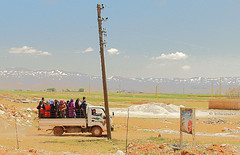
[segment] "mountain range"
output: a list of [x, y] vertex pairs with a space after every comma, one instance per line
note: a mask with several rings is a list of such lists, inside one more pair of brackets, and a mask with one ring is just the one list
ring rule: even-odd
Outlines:
[[[32, 70], [21, 68], [0, 68], [0, 89], [5, 90], [45, 90], [48, 88], [54, 88], [59, 91], [68, 89], [71, 90], [78, 90], [79, 88], [83, 88], [87, 91], [102, 91], [102, 80], [101, 76], [97, 76], [78, 72], [70, 72], [59, 70]], [[179, 78], [155, 78], [151, 77], [145, 78], [132, 78], [116, 76], [112, 76], [107, 78], [108, 88], [109, 92], [114, 92], [118, 91], [132, 93], [132, 92], [139, 93], [141, 92], [146, 93], [155, 93], [157, 89], [157, 85], [160, 93], [175, 93], [198, 94], [210, 94], [213, 85], [213, 93], [218, 93], [220, 86], [220, 77], [213, 78], [205, 77]], [[240, 77], [221, 77], [221, 84], [222, 92], [231, 87], [236, 87], [240, 86]]]

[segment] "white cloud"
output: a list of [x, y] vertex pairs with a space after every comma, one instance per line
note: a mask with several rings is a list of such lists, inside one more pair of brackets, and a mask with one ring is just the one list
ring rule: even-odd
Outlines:
[[53, 55], [50, 53], [45, 51], [37, 50], [32, 47], [26, 46], [24, 46], [20, 48], [16, 48], [14, 47], [9, 50], [10, 55], [11, 54], [24, 54], [39, 55]]
[[88, 47], [87, 49], [82, 52], [82, 53], [86, 53], [93, 52], [95, 50], [91, 47]]
[[185, 65], [181, 67], [183, 70], [187, 71], [191, 69], [191, 66], [187, 65]]
[[112, 48], [110, 49], [109, 49], [106, 51], [110, 54], [108, 55], [119, 55], [120, 53], [118, 49]]
[[78, 51], [74, 53], [80, 53], [81, 54], [93, 52], [95, 50], [91, 47], [89, 47], [83, 51]]
[[156, 57], [152, 57], [153, 60], [161, 60], [165, 59], [170, 60], [177, 60], [184, 59], [188, 58], [188, 55], [184, 53], [180, 52], [176, 52], [176, 53], [165, 54], [161, 54], [161, 55]]

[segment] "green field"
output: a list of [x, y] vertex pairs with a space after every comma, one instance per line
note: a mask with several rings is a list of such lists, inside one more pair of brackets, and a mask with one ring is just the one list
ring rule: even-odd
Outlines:
[[[162, 102], [167, 104], [182, 105], [188, 107], [205, 108], [203, 109], [208, 108], [208, 100], [211, 99], [211, 96], [202, 94], [201, 95], [195, 94], [196, 95], [190, 94], [166, 94], [162, 93], [157, 95], [152, 93], [119, 93], [121, 94], [115, 93], [110, 93], [108, 94], [109, 98], [109, 106], [112, 107], [128, 107], [132, 105], [147, 103], [152, 102]], [[104, 101], [103, 94], [98, 92], [97, 93], [79, 92], [50, 92], [30, 91], [0, 91], [0, 94], [7, 95], [11, 95], [15, 97], [22, 98], [30, 98], [39, 97], [37, 98], [45, 97], [46, 100], [53, 99], [59, 99], [70, 100], [71, 98], [75, 99], [80, 98], [80, 99], [84, 96], [88, 97], [87, 98], [87, 102], [93, 105], [103, 105]]]

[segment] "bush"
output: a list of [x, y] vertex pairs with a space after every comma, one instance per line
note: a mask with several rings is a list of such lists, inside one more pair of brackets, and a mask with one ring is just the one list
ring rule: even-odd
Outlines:
[[57, 90], [54, 88], [47, 88], [47, 91], [50, 92], [55, 92]]
[[84, 92], [84, 88], [80, 88], [79, 91], [80, 92]]

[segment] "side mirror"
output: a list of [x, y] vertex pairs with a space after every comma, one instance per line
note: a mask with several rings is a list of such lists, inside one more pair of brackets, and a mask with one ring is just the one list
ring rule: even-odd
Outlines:
[[112, 112], [112, 116], [114, 117], [114, 112]]

